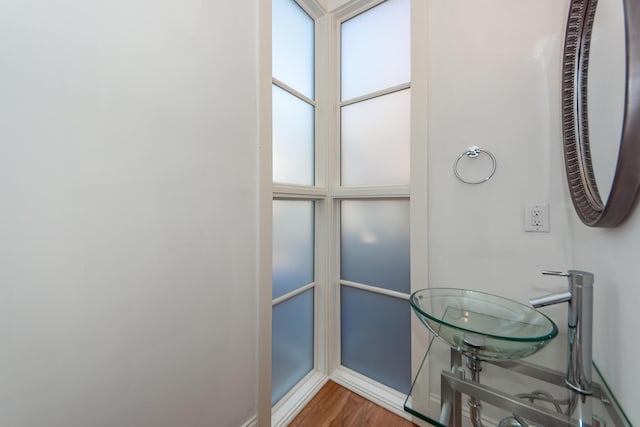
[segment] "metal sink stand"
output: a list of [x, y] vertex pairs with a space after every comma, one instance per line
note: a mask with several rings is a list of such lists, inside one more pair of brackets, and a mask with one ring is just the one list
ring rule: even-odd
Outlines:
[[[598, 427], [607, 427], [607, 423], [595, 414], [588, 420], [582, 420], [578, 425], [571, 415], [579, 401], [584, 402], [588, 399], [598, 399], [607, 409], [608, 414], [615, 424], [608, 427], [627, 426], [613, 406], [600, 384], [593, 382], [592, 387], [593, 395], [586, 395], [575, 392], [571, 393], [570, 401], [566, 402], [569, 415], [558, 413], [534, 403], [535, 396], [520, 397], [508, 394], [502, 391], [480, 383], [478, 378], [482, 363], [488, 363], [523, 374], [554, 385], [565, 387], [566, 373], [546, 368], [522, 361], [487, 361], [473, 360], [466, 362], [471, 371], [471, 379], [466, 379], [462, 359], [463, 354], [452, 347], [450, 355], [451, 367], [450, 371], [443, 370], [441, 374], [441, 403], [440, 424], [450, 427], [462, 427], [462, 394], [470, 396], [469, 404], [473, 418], [474, 409], [478, 411], [476, 415], [479, 419], [479, 403], [484, 402], [512, 413], [518, 418], [547, 427], [567, 427], [576, 425]], [[469, 359], [473, 359], [470, 355], [465, 355]]]

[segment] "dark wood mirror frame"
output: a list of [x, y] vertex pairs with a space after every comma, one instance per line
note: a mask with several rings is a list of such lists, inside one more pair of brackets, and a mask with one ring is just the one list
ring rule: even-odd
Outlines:
[[624, 12], [626, 48], [626, 81], [624, 115], [616, 169], [610, 193], [604, 204], [600, 196], [594, 174], [589, 143], [587, 99], [587, 88], [589, 53], [592, 30], [596, 12], [597, 0], [571, 0], [565, 38], [563, 65], [562, 98], [564, 152], [566, 171], [570, 194], [578, 216], [586, 225], [594, 227], [616, 227], [629, 215], [635, 204], [636, 197], [640, 188], [640, 0], [623, 0]]

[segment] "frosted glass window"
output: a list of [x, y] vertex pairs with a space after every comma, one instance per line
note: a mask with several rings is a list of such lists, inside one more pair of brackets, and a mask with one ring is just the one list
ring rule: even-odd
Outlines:
[[278, 87], [273, 84], [273, 182], [306, 185], [314, 185], [314, 110], [312, 106]]
[[410, 307], [408, 301], [344, 286], [341, 291], [342, 330], [341, 335], [341, 364], [403, 393], [407, 393], [410, 386], [411, 369], [410, 356]]
[[273, 307], [272, 323], [273, 327], [272, 342], [272, 405], [278, 401], [314, 367], [314, 295], [312, 289]]
[[406, 293], [410, 292], [409, 226], [409, 202], [405, 200], [350, 200], [341, 202], [341, 279]]
[[408, 184], [410, 173], [410, 89], [346, 106], [342, 108], [341, 131], [341, 182], [342, 186], [363, 185], [389, 185]]
[[311, 99], [314, 99], [314, 21], [292, 0], [273, 0], [272, 17], [272, 72], [274, 77]]
[[285, 294], [310, 283], [314, 282], [314, 203], [310, 201], [291, 201], [273, 200], [273, 244], [272, 297], [277, 298]]
[[342, 53], [341, 57], [342, 77], [342, 99], [346, 100], [387, 88], [410, 81], [410, 0], [388, 0], [387, 1], [347, 21], [342, 24]]

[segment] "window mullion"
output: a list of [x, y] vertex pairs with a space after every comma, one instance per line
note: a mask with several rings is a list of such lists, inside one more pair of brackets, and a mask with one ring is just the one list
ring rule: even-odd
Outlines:
[[404, 300], [409, 300], [410, 294], [405, 293], [391, 290], [370, 285], [355, 282], [344, 280], [340, 280], [340, 284], [343, 286], [347, 286], [364, 290], [371, 292], [389, 296]]
[[374, 199], [385, 198], [409, 198], [410, 194], [410, 188], [407, 184], [400, 186], [355, 186], [351, 187], [341, 186], [333, 189], [332, 194], [332, 199], [349, 199], [370, 198]]
[[315, 286], [315, 282], [313, 282], [308, 284], [294, 290], [290, 292], [272, 300], [272, 306], [275, 306], [283, 302], [303, 293], [312, 288]]
[[273, 185], [273, 199], [298, 199], [317, 200], [326, 199], [327, 195], [327, 190], [321, 187], [299, 186], [275, 183]]
[[300, 92], [283, 82], [274, 77], [272, 79], [274, 85], [278, 87], [295, 96], [301, 100], [315, 107], [317, 102], [306, 96]]
[[340, 105], [342, 107], [354, 104], [360, 102], [369, 100], [378, 97], [391, 94], [397, 92], [407, 89], [411, 88], [411, 82], [400, 84], [395, 86], [377, 91], [370, 93], [354, 98], [346, 100], [341, 102]]
[[331, 91], [333, 87], [331, 78], [332, 54], [331, 38], [333, 16], [326, 14], [320, 18], [316, 20], [315, 70], [316, 74], [315, 145], [315, 169], [316, 213], [316, 258], [315, 262], [316, 282], [315, 292], [316, 298], [315, 334], [316, 340], [315, 365], [316, 369], [326, 375], [330, 373], [329, 352], [329, 340], [331, 316], [330, 261], [329, 253], [331, 248], [331, 210], [332, 202], [329, 196], [329, 151], [332, 135], [331, 128], [332, 124]]

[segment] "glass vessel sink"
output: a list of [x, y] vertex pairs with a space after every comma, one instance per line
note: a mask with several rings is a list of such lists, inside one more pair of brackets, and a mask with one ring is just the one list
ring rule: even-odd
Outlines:
[[531, 355], [541, 349], [557, 335], [558, 330], [554, 322], [542, 313], [526, 305], [494, 295], [470, 290], [447, 288], [430, 288], [419, 290], [411, 295], [410, 303], [417, 316], [430, 331], [464, 354], [476, 359], [489, 360], [520, 359]]

